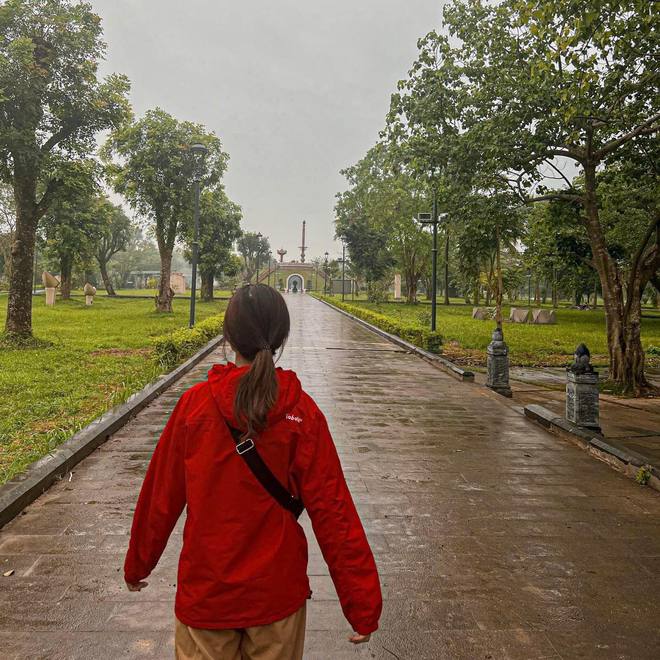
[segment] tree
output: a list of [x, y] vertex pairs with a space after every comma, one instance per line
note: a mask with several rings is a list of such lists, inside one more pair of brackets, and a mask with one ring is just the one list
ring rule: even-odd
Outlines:
[[[397, 154], [384, 143], [378, 143], [355, 165], [340, 171], [350, 185], [348, 190], [337, 195], [337, 203], [335, 207], [337, 234], [345, 238], [354, 263], [365, 275], [368, 282], [377, 281], [386, 273], [390, 265], [395, 265], [402, 271], [406, 285], [406, 295], [409, 303], [416, 303], [417, 284], [427, 268], [431, 252], [429, 235], [415, 221], [416, 213], [428, 208], [427, 189], [408, 174], [397, 160]], [[352, 226], [359, 216], [367, 234], [361, 237]], [[376, 253], [384, 242], [385, 247], [381, 254]], [[365, 244], [365, 240], [374, 240], [371, 246]]]
[[[229, 199], [222, 187], [219, 186], [212, 190], [204, 191], [200, 199], [199, 265], [201, 281], [201, 299], [207, 302], [213, 300], [215, 279], [218, 274], [223, 273], [231, 276], [236, 264], [232, 258], [232, 248], [235, 242], [241, 235], [240, 221], [243, 215], [240, 206]], [[192, 222], [188, 222], [184, 229], [184, 239], [187, 245], [186, 258], [190, 260], [192, 256], [192, 247], [193, 231]]]
[[245, 232], [237, 241], [237, 249], [243, 260], [244, 267], [245, 281], [250, 282], [255, 275], [266, 262], [267, 256], [271, 249], [268, 238], [263, 236], [259, 233], [251, 232]]
[[68, 168], [62, 187], [42, 220], [41, 232], [44, 236], [47, 255], [55, 260], [59, 267], [62, 299], [70, 298], [74, 263], [78, 260], [84, 260], [93, 254], [95, 243], [99, 240], [101, 233], [100, 218], [93, 212], [98, 194], [98, 186], [95, 176], [95, 163], [90, 161], [73, 164]]
[[[457, 44], [451, 53], [461, 72], [461, 112], [465, 152], [477, 157], [477, 169], [499, 174], [526, 203], [560, 199], [578, 203], [583, 210], [576, 220], [584, 227], [591, 247], [593, 264], [600, 278], [606, 314], [611, 377], [624, 391], [638, 392], [648, 385], [644, 372], [644, 354], [640, 337], [641, 295], [646, 285], [660, 266], [660, 219], [656, 212], [639, 236], [626, 274], [608, 240], [606, 227], [601, 216], [602, 200], [598, 172], [615, 164], [627, 151], [642, 151], [660, 127], [657, 54], [658, 50], [658, 15], [647, 2], [606, 0], [586, 3], [526, 0], [506, 0], [495, 5], [477, 0], [457, 0], [444, 14], [449, 35]], [[571, 161], [580, 171], [582, 185], [575, 185], [564, 165]], [[445, 38], [432, 37], [425, 47], [430, 51]]]
[[100, 236], [95, 248], [95, 257], [98, 263], [103, 283], [109, 296], [115, 296], [116, 294], [108, 269], [108, 265], [113, 256], [120, 252], [125, 250], [134, 232], [134, 228], [130, 220], [119, 206], [112, 204], [104, 195], [95, 200], [93, 212], [99, 222], [100, 228]]
[[[103, 148], [102, 155], [109, 162], [115, 159], [108, 167], [116, 191], [125, 197], [133, 209], [143, 216], [154, 230], [161, 261], [159, 289], [156, 299], [156, 312], [171, 312], [173, 293], [170, 287], [170, 280], [175, 243], [180, 231], [180, 221], [192, 214], [193, 202], [192, 191], [194, 178], [199, 176], [202, 187], [212, 187], [217, 184], [226, 169], [228, 156], [223, 150], [219, 138], [199, 124], [178, 120], [159, 108], [147, 112], [143, 118], [114, 131]], [[189, 148], [193, 143], [203, 143], [209, 152], [203, 160], [196, 157]]]
[[62, 186], [63, 165], [84, 157], [94, 150], [96, 133], [116, 126], [127, 118], [130, 112], [126, 97], [129, 89], [128, 79], [113, 74], [100, 82], [97, 77], [98, 63], [105, 53], [100, 20], [86, 3], [74, 3], [69, 0], [7, 0], [0, 8], [0, 163], [0, 180], [12, 185], [16, 204], [16, 227], [12, 248], [12, 265], [6, 323], [7, 333], [25, 337], [31, 335], [32, 284], [35, 238], [39, 221], [49, 209]]

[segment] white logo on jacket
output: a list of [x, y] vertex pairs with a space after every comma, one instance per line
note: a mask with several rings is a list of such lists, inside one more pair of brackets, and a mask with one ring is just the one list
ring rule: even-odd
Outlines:
[[298, 423], [302, 423], [302, 421], [303, 421], [301, 417], [295, 416], [291, 414], [287, 414], [286, 417], [286, 419], [290, 421], [294, 421]]

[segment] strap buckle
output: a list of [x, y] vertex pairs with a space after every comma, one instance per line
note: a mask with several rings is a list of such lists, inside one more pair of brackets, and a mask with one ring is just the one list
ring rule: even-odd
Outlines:
[[255, 447], [253, 440], [249, 438], [244, 441], [236, 445], [236, 452], [241, 455], [251, 450]]

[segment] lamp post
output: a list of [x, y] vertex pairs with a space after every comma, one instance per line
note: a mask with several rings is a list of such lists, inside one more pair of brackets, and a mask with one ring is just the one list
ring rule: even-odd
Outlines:
[[345, 244], [346, 243], [342, 242], [342, 303], [345, 299]]
[[272, 253], [273, 252], [269, 251], [267, 257], [268, 255], [268, 278], [267, 283], [268, 281], [268, 285], [270, 288], [271, 271]]
[[531, 278], [532, 276], [531, 269], [527, 269], [528, 287], [528, 307], [531, 308]]
[[324, 264], [324, 295], [327, 295], [327, 288], [328, 266], [328, 259], [329, 253], [326, 251], [324, 254], [325, 259]]
[[199, 258], [199, 244], [200, 194], [201, 162], [208, 152], [207, 147], [200, 143], [196, 143], [190, 146], [190, 150], [195, 158], [194, 199], [194, 228], [192, 250], [192, 270], [191, 293], [190, 309], [189, 328], [195, 326], [197, 269]]
[[256, 260], [257, 258], [256, 267], [256, 284], [260, 283], [259, 282], [260, 261], [261, 251], [261, 241], [262, 235], [260, 231], [256, 236], [258, 240], [257, 247], [257, 251]]
[[[437, 227], [440, 220], [437, 207], [437, 198], [435, 190], [433, 192], [433, 200], [432, 213], [422, 213], [418, 214], [417, 218], [420, 224], [428, 224], [432, 225], [433, 236], [432, 259], [432, 275], [431, 312], [431, 331], [436, 331], [437, 307], [437, 255], [438, 251], [437, 242]], [[448, 215], [444, 212], [441, 216], [444, 218]]]

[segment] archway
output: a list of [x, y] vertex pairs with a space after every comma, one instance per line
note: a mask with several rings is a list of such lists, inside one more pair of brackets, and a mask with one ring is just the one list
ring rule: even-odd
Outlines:
[[286, 290], [290, 293], [300, 293], [304, 292], [304, 281], [301, 275], [297, 274], [293, 274], [287, 277], [287, 285]]

